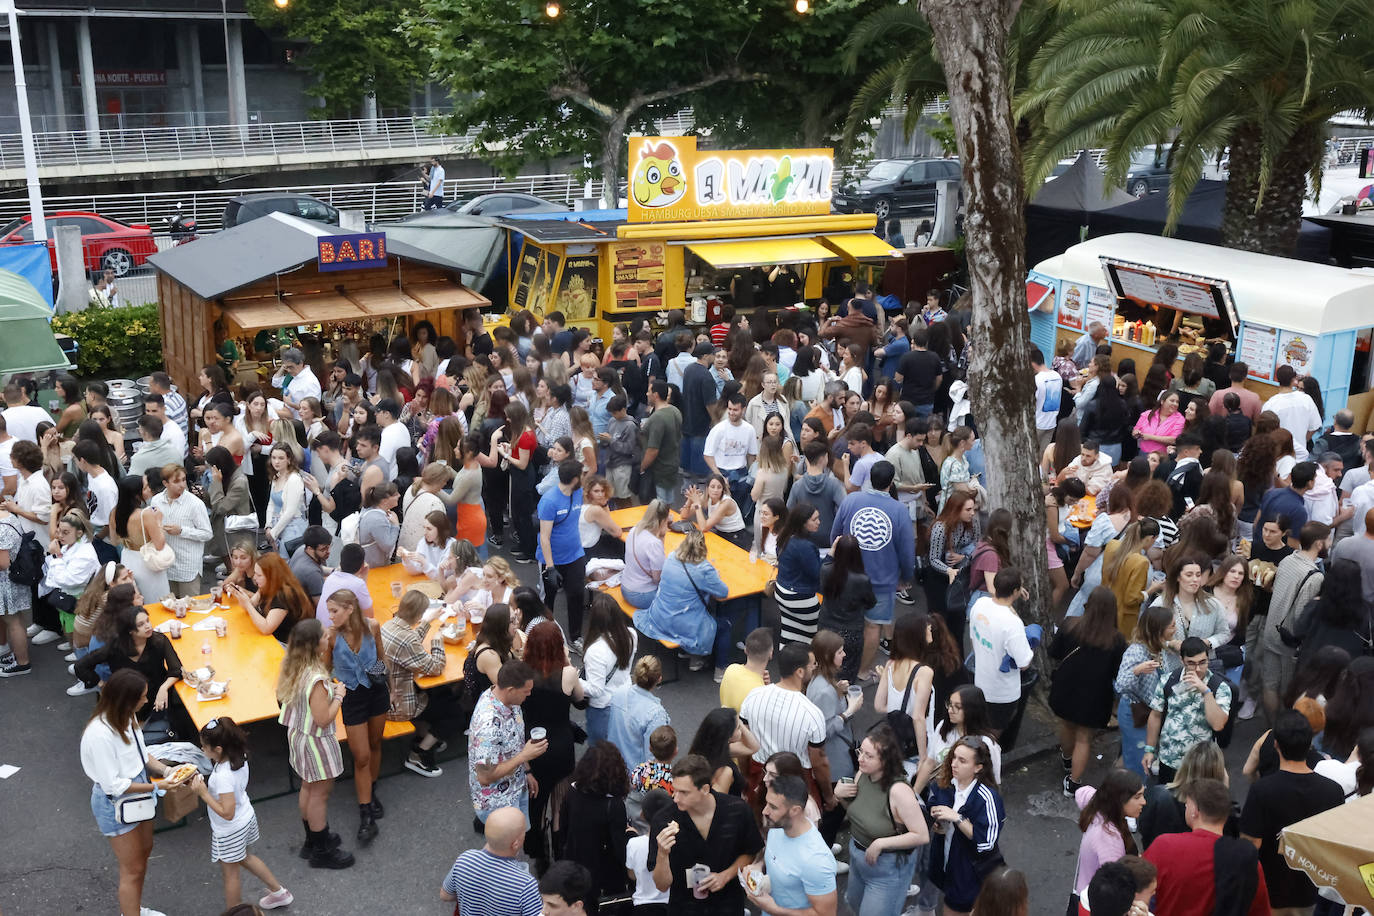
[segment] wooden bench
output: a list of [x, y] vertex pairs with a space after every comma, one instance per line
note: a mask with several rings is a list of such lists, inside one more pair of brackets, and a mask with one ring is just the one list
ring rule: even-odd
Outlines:
[[[386, 720], [382, 740], [387, 741], [413, 734], [416, 729], [411, 721], [398, 721]], [[347, 746], [346, 730], [341, 717], [336, 720], [336, 736], [341, 745]]]
[[[651, 648], [651, 654], [659, 658], [660, 662], [664, 669], [664, 678], [663, 683], [670, 683], [679, 680], [680, 676], [678, 653], [680, 649], [679, 644], [667, 640], [653, 639], [657, 646]], [[632, 628], [634, 613], [639, 609], [627, 602], [622, 595], [620, 586], [609, 589], [599, 589], [614, 600], [626, 616], [630, 618]], [[672, 677], [668, 676], [669, 666], [672, 671]], [[640, 633], [641, 638], [645, 635]]]

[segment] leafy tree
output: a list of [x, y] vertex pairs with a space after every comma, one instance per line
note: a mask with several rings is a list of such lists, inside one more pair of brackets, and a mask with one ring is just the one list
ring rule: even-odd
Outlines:
[[751, 68], [761, 72], [762, 80], [724, 84], [693, 95], [690, 101], [698, 129], [710, 128], [713, 139], [723, 147], [744, 148], [822, 147], [832, 145], [840, 136], [853, 97], [870, 74], [871, 59], [852, 69], [837, 52], [866, 18], [887, 6], [888, 0], [825, 0], [813, 3], [808, 14], [798, 14], [789, 0], [777, 0], [762, 7], [746, 52]]
[[324, 107], [311, 112], [321, 118], [357, 117], [366, 95], [375, 94], [379, 109], [409, 109], [412, 87], [425, 78], [424, 55], [411, 45], [401, 28], [403, 17], [418, 10], [418, 0], [293, 0], [282, 10], [271, 0], [247, 0], [247, 8], [261, 28], [282, 32], [305, 46], [297, 60], [316, 79], [310, 90], [324, 100]]
[[413, 41], [428, 53], [434, 75], [449, 86], [456, 101], [449, 126], [458, 130], [477, 129], [476, 149], [498, 167], [513, 170], [528, 160], [578, 153], [598, 164], [611, 206], [625, 173], [626, 135], [631, 129], [654, 133], [653, 120], [678, 111], [694, 94], [763, 77], [757, 66], [758, 36], [753, 27], [766, 0], [697, 0], [576, 0], [562, 3], [560, 16], [547, 18], [543, 0], [419, 0], [421, 12], [408, 18], [407, 29]]
[[1039, 118], [1045, 126], [1027, 149], [1031, 184], [1047, 175], [1057, 160], [1085, 146], [1106, 145], [1108, 181], [1123, 182], [1133, 152], [1156, 142], [1170, 149], [1169, 230], [1174, 226], [1207, 161], [1230, 148], [1230, 178], [1222, 225], [1224, 245], [1285, 256], [1295, 247], [1308, 180], [1320, 187], [1325, 122], [1341, 110], [1356, 109], [1368, 116], [1374, 104], [1374, 20], [1366, 3], [1355, 0], [1054, 0], [1064, 15], [1064, 27], [1041, 47], [1032, 66], [1032, 87], [1018, 102], [1018, 111]]

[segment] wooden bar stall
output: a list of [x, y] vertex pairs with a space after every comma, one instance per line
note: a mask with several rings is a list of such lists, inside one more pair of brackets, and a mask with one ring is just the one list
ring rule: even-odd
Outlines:
[[463, 349], [462, 312], [491, 305], [489, 300], [462, 284], [463, 275], [475, 276], [477, 272], [432, 252], [398, 241], [388, 241], [383, 233], [347, 231], [278, 213], [163, 251], [148, 260], [157, 270], [164, 367], [183, 391], [196, 391], [199, 369], [215, 360], [217, 346], [225, 339], [269, 329], [364, 321], [371, 319], [430, 320], [439, 336], [450, 336]]

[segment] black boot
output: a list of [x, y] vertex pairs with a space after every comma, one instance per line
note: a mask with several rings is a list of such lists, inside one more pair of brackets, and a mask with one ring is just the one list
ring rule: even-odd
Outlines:
[[307, 821], [302, 818], [302, 824], [306, 835], [306, 839], [301, 848], [299, 854], [300, 858], [309, 860], [313, 853], [316, 843], [316, 836], [315, 832], [311, 830]]
[[350, 867], [354, 864], [354, 857], [337, 846], [330, 844], [327, 826], [326, 829], [315, 834], [315, 845], [309, 863], [312, 868], [343, 869]]
[[370, 804], [359, 804], [359, 811], [360, 823], [357, 834], [357, 840], [361, 846], [366, 846], [377, 836], [379, 831], [372, 813]]
[[377, 795], [374, 782], [372, 790], [372, 799], [370, 803], [371, 812], [374, 819], [383, 819], [385, 811]]

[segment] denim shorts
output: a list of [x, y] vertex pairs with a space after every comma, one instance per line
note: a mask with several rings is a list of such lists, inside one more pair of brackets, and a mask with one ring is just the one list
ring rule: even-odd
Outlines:
[[895, 610], [895, 588], [886, 590], [880, 589], [874, 589], [876, 600], [875, 606], [864, 614], [865, 622], [878, 625], [885, 625], [893, 622]]
[[[116, 799], [106, 795], [99, 784], [93, 784], [91, 796], [91, 809], [100, 832], [107, 837], [117, 837], [133, 831], [138, 825], [134, 824], [124, 824], [118, 821], [116, 813]], [[140, 776], [139, 781], [146, 781], [146, 776]]]

